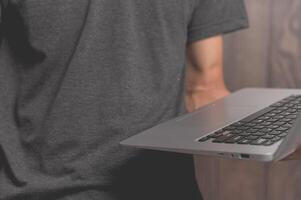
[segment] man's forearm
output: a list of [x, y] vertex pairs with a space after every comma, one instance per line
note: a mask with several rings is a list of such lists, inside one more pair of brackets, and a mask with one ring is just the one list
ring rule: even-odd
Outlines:
[[216, 89], [225, 89], [226, 87], [224, 83], [223, 72], [222, 66], [220, 65], [214, 65], [216, 66], [207, 67], [210, 69], [205, 71], [202, 71], [191, 69], [193, 67], [190, 67], [187, 71], [187, 79], [186, 86], [187, 92], [188, 94], [193, 93], [205, 92]]
[[225, 85], [223, 75], [223, 71], [222, 66], [213, 66], [205, 72], [198, 71], [191, 69], [187, 69], [186, 90], [186, 103], [188, 111], [192, 111], [209, 103], [223, 97], [228, 95], [229, 92]]
[[192, 111], [213, 101], [220, 98], [225, 96], [229, 93], [225, 85], [223, 75], [223, 40], [222, 36], [217, 36], [199, 41], [190, 45], [187, 51], [186, 91], [186, 102], [188, 111]]

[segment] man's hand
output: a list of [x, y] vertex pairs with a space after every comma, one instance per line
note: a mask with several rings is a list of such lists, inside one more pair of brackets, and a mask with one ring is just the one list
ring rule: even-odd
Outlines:
[[211, 102], [228, 95], [229, 92], [225, 85], [223, 75], [223, 41], [222, 36], [217, 36], [204, 40], [198, 41], [189, 45], [187, 52], [187, 57], [186, 88], [186, 106], [188, 111], [190, 112]]

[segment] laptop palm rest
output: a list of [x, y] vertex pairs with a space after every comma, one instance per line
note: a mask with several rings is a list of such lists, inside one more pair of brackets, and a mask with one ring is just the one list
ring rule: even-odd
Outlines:
[[[175, 119], [152, 128], [145, 131], [137, 135], [131, 137], [121, 143], [122, 144], [128, 146], [143, 147], [148, 149], [161, 150], [173, 151], [185, 153], [186, 151], [181, 151], [181, 149], [189, 148], [191, 150], [195, 150], [200, 149], [200, 144], [197, 142], [193, 142], [204, 135], [235, 122], [261, 109], [255, 106], [239, 106], [229, 105], [222, 101], [215, 104], [208, 105], [206, 107], [194, 112]], [[173, 138], [177, 138], [176, 140]]]

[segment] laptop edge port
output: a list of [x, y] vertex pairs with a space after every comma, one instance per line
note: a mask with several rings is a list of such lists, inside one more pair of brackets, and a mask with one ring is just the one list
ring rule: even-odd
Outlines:
[[250, 157], [250, 155], [248, 154], [240, 154], [241, 158], [244, 159], [249, 159]]

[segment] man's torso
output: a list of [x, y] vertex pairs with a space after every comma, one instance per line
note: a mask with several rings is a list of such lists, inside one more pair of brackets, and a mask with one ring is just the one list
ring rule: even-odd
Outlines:
[[[147, 152], [128, 149], [119, 145], [119, 141], [160, 122], [176, 116], [185, 111], [183, 101], [183, 90], [185, 63], [185, 50], [187, 39], [187, 29], [196, 1], [170, 0], [86, 0], [60, 0], [56, 1], [46, 0], [28, 0], [17, 2], [29, 33], [29, 41], [33, 47], [45, 53], [45, 60], [32, 66], [26, 66], [16, 61], [6, 41], [0, 49], [0, 96], [2, 103], [1, 109], [0, 143], [6, 163], [0, 171], [0, 199], [17, 194], [33, 194], [37, 191], [46, 192], [58, 191], [64, 188], [82, 188], [90, 186], [105, 187], [116, 184], [116, 174], [121, 177], [125, 162], [127, 166], [124, 173], [134, 175], [135, 169], [144, 170], [147, 166], [139, 163], [147, 163], [142, 157], [149, 158], [148, 165], [152, 160], [164, 163], [165, 157]], [[128, 174], [124, 179], [130, 179]], [[125, 186], [131, 182], [124, 182]], [[131, 166], [131, 161], [136, 164]], [[154, 173], [159, 172], [159, 167]]]

